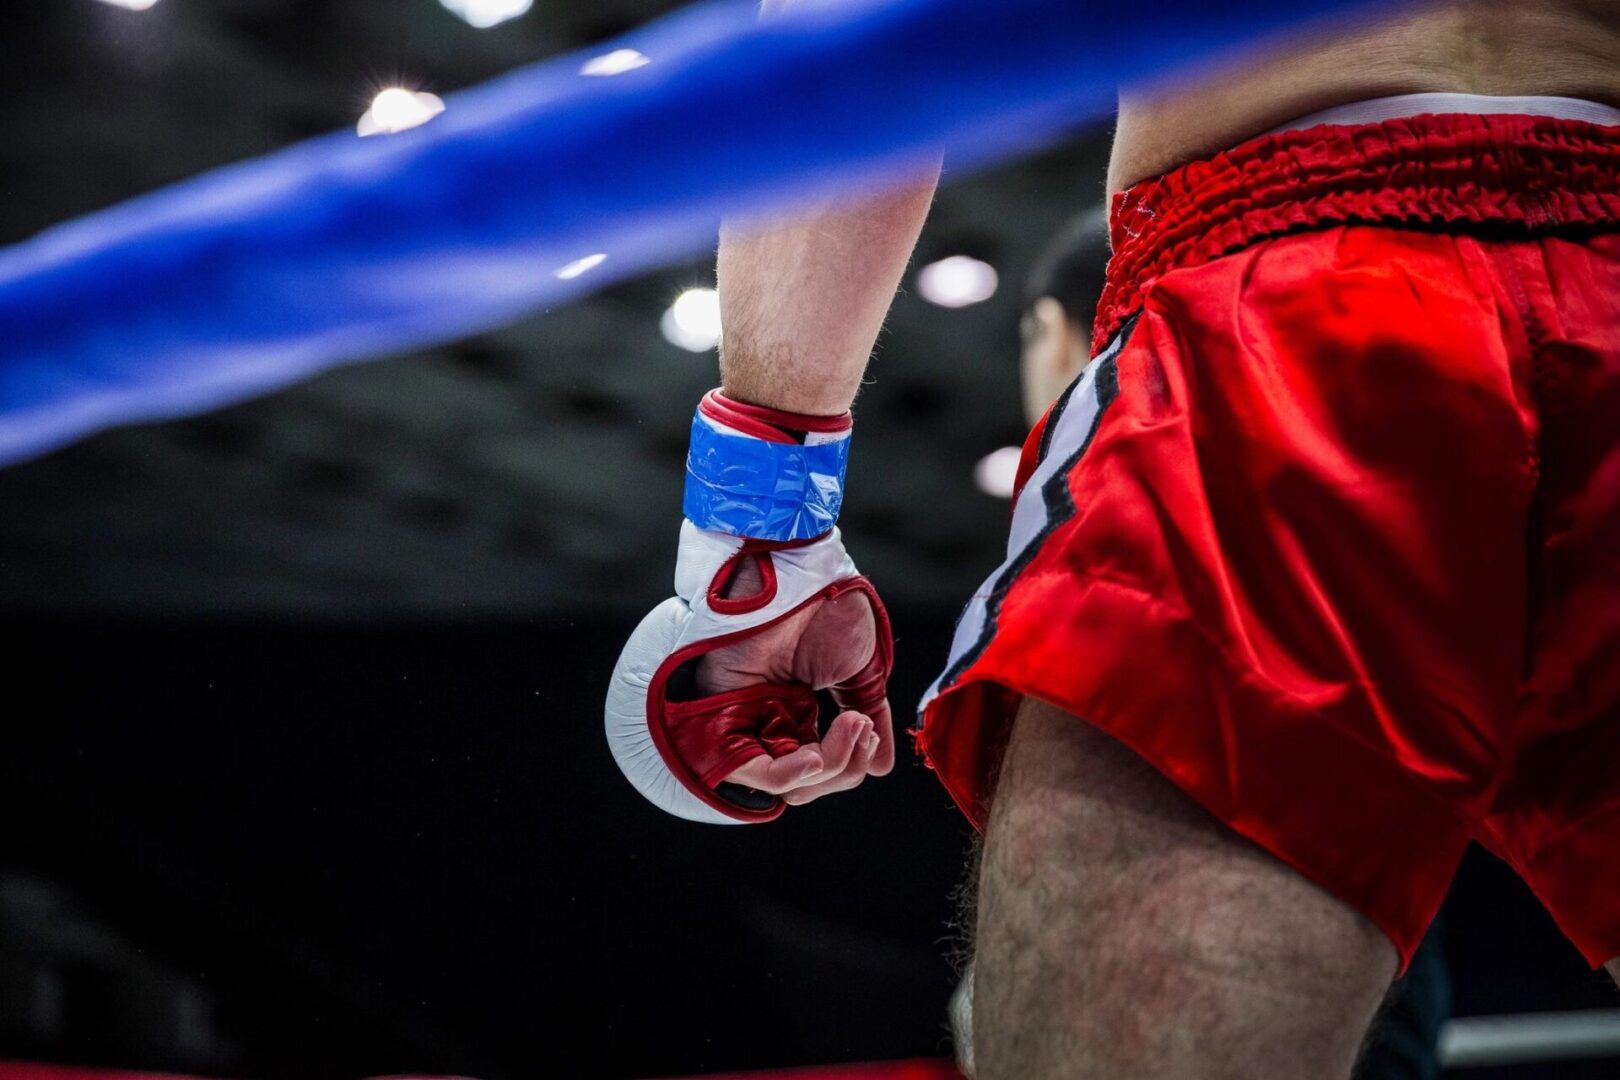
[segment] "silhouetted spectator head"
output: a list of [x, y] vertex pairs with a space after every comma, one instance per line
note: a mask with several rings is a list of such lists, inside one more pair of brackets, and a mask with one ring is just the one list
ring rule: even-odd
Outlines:
[[1092, 320], [1103, 286], [1109, 251], [1106, 207], [1099, 205], [1076, 216], [1037, 260], [1027, 280], [1022, 328], [1022, 382], [1025, 413], [1032, 425], [1085, 366], [1090, 354]]

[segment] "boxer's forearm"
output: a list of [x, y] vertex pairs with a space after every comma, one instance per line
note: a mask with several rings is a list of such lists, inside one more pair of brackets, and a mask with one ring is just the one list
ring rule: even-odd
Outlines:
[[931, 202], [938, 175], [937, 167], [924, 170], [915, 181], [883, 197], [770, 223], [730, 223], [722, 230], [717, 269], [722, 321], [721, 369], [724, 392], [736, 399], [799, 413], [836, 414], [849, 408]]
[[[816, 209], [770, 221], [729, 222], [722, 228], [717, 271], [722, 325], [721, 370], [723, 390], [734, 399], [798, 413], [832, 415], [849, 409], [927, 212], [939, 174], [938, 165], [920, 170], [913, 182], [881, 198]], [[761, 0], [761, 16], [766, 19], [817, 6], [826, 0]]]

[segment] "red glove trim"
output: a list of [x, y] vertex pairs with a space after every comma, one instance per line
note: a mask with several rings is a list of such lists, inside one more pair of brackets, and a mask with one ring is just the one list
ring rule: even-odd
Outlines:
[[[711, 582], [706, 596], [711, 609], [721, 615], [739, 615], [749, 613], [767, 605], [774, 599], [777, 591], [777, 579], [774, 563], [767, 551], [745, 545], [739, 551], [724, 563]], [[752, 558], [761, 572], [762, 582], [760, 591], [752, 596], [728, 598], [722, 595], [740, 569], [741, 559]]]
[[892, 631], [886, 610], [869, 580], [862, 575], [835, 583], [821, 594], [830, 599], [851, 591], [863, 592], [868, 599], [875, 619], [876, 641], [872, 656], [861, 670], [843, 682], [828, 689], [834, 700], [841, 708], [854, 710], [869, 716], [887, 697], [887, 681], [893, 666], [893, 646]]

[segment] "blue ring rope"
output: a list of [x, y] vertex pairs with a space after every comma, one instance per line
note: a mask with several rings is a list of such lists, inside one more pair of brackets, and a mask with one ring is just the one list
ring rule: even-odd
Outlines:
[[[36, 455], [110, 425], [190, 414], [267, 392], [338, 364], [445, 341], [495, 326], [607, 282], [712, 247], [719, 216], [775, 209], [810, 194], [866, 191], [942, 148], [957, 168], [983, 165], [1034, 148], [1072, 126], [1110, 113], [1115, 85], [1172, 69], [1259, 34], [1352, 5], [1352, 0], [1248, 0], [1240, 5], [1183, 0], [1114, 5], [1092, 0], [850, 0], [760, 23], [751, 0], [724, 0], [687, 9], [592, 51], [635, 47], [652, 63], [612, 77], [582, 77], [583, 53], [539, 63], [448, 98], [447, 112], [419, 130], [362, 140], [344, 131], [214, 171], [59, 226], [0, 252], [0, 465]], [[607, 262], [575, 281], [558, 280], [554, 270], [596, 252]]]

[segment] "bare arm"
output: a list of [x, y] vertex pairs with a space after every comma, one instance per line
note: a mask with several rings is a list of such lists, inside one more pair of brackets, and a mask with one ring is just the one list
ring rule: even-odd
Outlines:
[[[726, 223], [721, 230], [717, 272], [722, 324], [721, 367], [723, 391], [734, 399], [798, 413], [832, 415], [848, 410], [930, 205], [939, 174], [938, 163], [922, 169], [906, 186], [874, 199], [807, 209], [783, 219]], [[770, 18], [790, 9], [812, 7], [823, 0], [762, 0], [762, 17]]]
[[[724, 393], [731, 398], [796, 413], [831, 416], [848, 410], [925, 217], [938, 178], [937, 166], [906, 187], [877, 199], [768, 223], [732, 224], [722, 230], [718, 275], [723, 331], [721, 362]], [[765, 679], [826, 687], [851, 674], [837, 664], [864, 664], [876, 644], [876, 625], [868, 606], [828, 603], [806, 609], [760, 635], [708, 653], [699, 664], [699, 684], [711, 693], [737, 689]], [[778, 758], [760, 757], [730, 775], [733, 782], [777, 794], [794, 806], [859, 785], [866, 776], [888, 774], [895, 760], [891, 713], [886, 702], [870, 716], [846, 710], [828, 728], [821, 741]], [[727, 595], [751, 595], [763, 585], [755, 563], [745, 562]]]
[[848, 409], [927, 213], [939, 174], [934, 166], [901, 189], [872, 200], [811, 211], [793, 219], [762, 223], [728, 223], [721, 233], [718, 276], [723, 332], [721, 367], [724, 392], [737, 399], [794, 412], [829, 415]]

